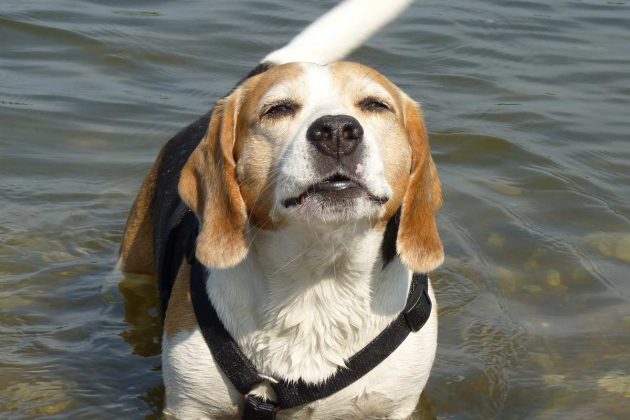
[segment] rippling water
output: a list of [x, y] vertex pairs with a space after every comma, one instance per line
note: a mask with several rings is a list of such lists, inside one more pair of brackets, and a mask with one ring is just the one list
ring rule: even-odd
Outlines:
[[[630, 412], [630, 47], [630, 3], [623, 1], [420, 0], [403, 16], [350, 57], [377, 68], [424, 105], [446, 196], [440, 222], [447, 255], [446, 264], [432, 275], [441, 311], [438, 356], [418, 411], [428, 417], [483, 418], [621, 418]], [[159, 335], [154, 288], [148, 278], [120, 275], [112, 270], [126, 215], [143, 176], [165, 140], [205, 111], [263, 56], [280, 45], [336, 2], [244, 1], [43, 1], [1, 0], [0, 11], [0, 417], [142, 417], [159, 415], [162, 403]]]

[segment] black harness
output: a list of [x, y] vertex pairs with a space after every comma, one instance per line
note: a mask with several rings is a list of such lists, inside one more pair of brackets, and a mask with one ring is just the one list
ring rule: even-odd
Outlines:
[[[301, 381], [288, 381], [278, 377], [276, 381], [269, 381], [277, 397], [275, 402], [265, 401], [250, 394], [253, 388], [269, 378], [260, 374], [254, 365], [244, 354], [221, 322], [206, 292], [206, 282], [207, 270], [194, 257], [198, 226], [198, 222], [194, 214], [180, 199], [177, 188], [181, 170], [192, 152], [202, 139], [208, 127], [211, 113], [207, 113], [173, 137], [164, 147], [162, 160], [158, 172], [155, 194], [152, 205], [152, 215], [154, 226], [154, 251], [162, 317], [165, 315], [173, 285], [181, 264], [186, 258], [191, 264], [190, 292], [195, 314], [201, 331], [214, 359], [235, 388], [244, 396], [243, 418], [248, 420], [257, 419], [274, 419], [277, 411], [309, 403], [330, 396], [361, 378], [393, 353], [410, 333], [419, 331], [430, 316], [432, 304], [428, 294], [428, 275], [417, 273], [413, 275], [405, 308], [394, 321], [366, 346], [346, 361], [346, 365], [322, 383], [316, 384]], [[400, 216], [399, 212], [388, 223], [380, 249], [384, 268], [396, 255], [395, 244]], [[261, 63], [245, 79], [265, 71], [269, 66]]]
[[276, 402], [264, 401], [257, 397], [249, 394], [253, 388], [262, 383], [265, 379], [242, 351], [221, 322], [206, 292], [206, 269], [194, 259], [191, 271], [190, 288], [192, 302], [199, 327], [215, 361], [221, 368], [232, 384], [245, 398], [243, 419], [274, 419], [277, 410], [290, 408], [309, 403], [329, 396], [355, 382], [374, 368], [398, 348], [410, 333], [419, 331], [430, 316], [432, 304], [428, 294], [428, 276], [424, 274], [417, 274], [413, 276], [406, 306], [397, 318], [366, 346], [347, 360], [345, 368], [339, 368], [336, 373], [322, 383], [317, 384], [307, 383], [301, 380], [289, 381], [280, 378], [275, 382], [269, 382], [277, 397]]
[[[191, 263], [190, 290], [192, 303], [199, 327], [215, 361], [232, 384], [244, 397], [243, 419], [274, 419], [277, 411], [309, 403], [329, 396], [358, 380], [378, 365], [400, 346], [410, 333], [420, 331], [430, 316], [432, 305], [428, 292], [428, 274], [413, 274], [405, 307], [395, 320], [390, 323], [376, 338], [347, 360], [344, 368], [340, 368], [332, 376], [322, 383], [315, 384], [302, 381], [288, 381], [281, 378], [269, 382], [276, 395], [276, 402], [265, 401], [249, 393], [269, 377], [260, 374], [254, 365], [243, 353], [236, 342], [225, 328], [209, 299], [206, 289], [207, 268], [197, 261], [194, 255], [198, 224], [197, 219], [191, 211], [187, 210], [168, 236], [170, 240], [164, 251], [166, 255], [180, 257], [180, 262], [185, 258]], [[168, 281], [164, 278], [176, 275], [177, 268], [166, 263], [158, 273], [163, 280], [162, 284], [173, 284], [174, 278]], [[392, 236], [391, 229], [397, 226], [398, 214], [386, 231], [382, 253], [384, 257], [390, 257], [385, 264], [391, 259], [386, 241], [388, 236]], [[166, 297], [171, 293], [162, 293], [164, 308], [168, 302]], [[177, 261], [171, 257], [162, 260], [172, 262]]]

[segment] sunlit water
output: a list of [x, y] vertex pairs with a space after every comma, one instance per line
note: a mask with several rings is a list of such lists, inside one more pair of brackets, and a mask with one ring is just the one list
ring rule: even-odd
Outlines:
[[[439, 222], [448, 259], [432, 276], [440, 307], [440, 333], [437, 360], [418, 410], [425, 415], [452, 418], [625, 418], [630, 412], [630, 33], [630, 4], [624, 1], [422, 0], [350, 58], [377, 68], [424, 105], [433, 148], [446, 194]], [[158, 415], [163, 404], [159, 334], [154, 287], [146, 277], [123, 277], [112, 269], [126, 216], [143, 176], [165, 140], [205, 111], [261, 58], [335, 3], [331, 2], [251, 1], [44, 1], [2, 0], [0, 7], [0, 417], [120, 418]]]

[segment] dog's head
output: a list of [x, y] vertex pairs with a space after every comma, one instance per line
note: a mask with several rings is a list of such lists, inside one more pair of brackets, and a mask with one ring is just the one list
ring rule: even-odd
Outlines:
[[245, 259], [248, 249], [246, 233], [251, 226], [263, 229], [281, 229], [287, 225], [305, 224], [334, 227], [342, 224], [367, 221], [376, 229], [382, 229], [400, 209], [400, 221], [396, 241], [396, 249], [403, 263], [416, 272], [428, 272], [442, 263], [443, 251], [436, 225], [436, 213], [441, 204], [441, 189], [436, 168], [431, 158], [427, 133], [420, 107], [396, 86], [375, 70], [357, 63], [339, 62], [327, 66], [299, 63], [278, 66], [245, 81], [231, 94], [217, 103], [207, 134], [192, 155], [182, 171], [179, 186], [180, 196], [196, 214], [201, 224], [197, 245], [197, 258], [209, 267], [230, 267]]

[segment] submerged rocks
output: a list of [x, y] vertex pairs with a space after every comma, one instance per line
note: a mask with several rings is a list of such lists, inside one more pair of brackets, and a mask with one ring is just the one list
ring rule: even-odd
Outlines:
[[589, 235], [585, 239], [586, 243], [592, 248], [596, 250], [603, 256], [616, 259], [625, 262], [630, 262], [630, 233], [598, 233]]

